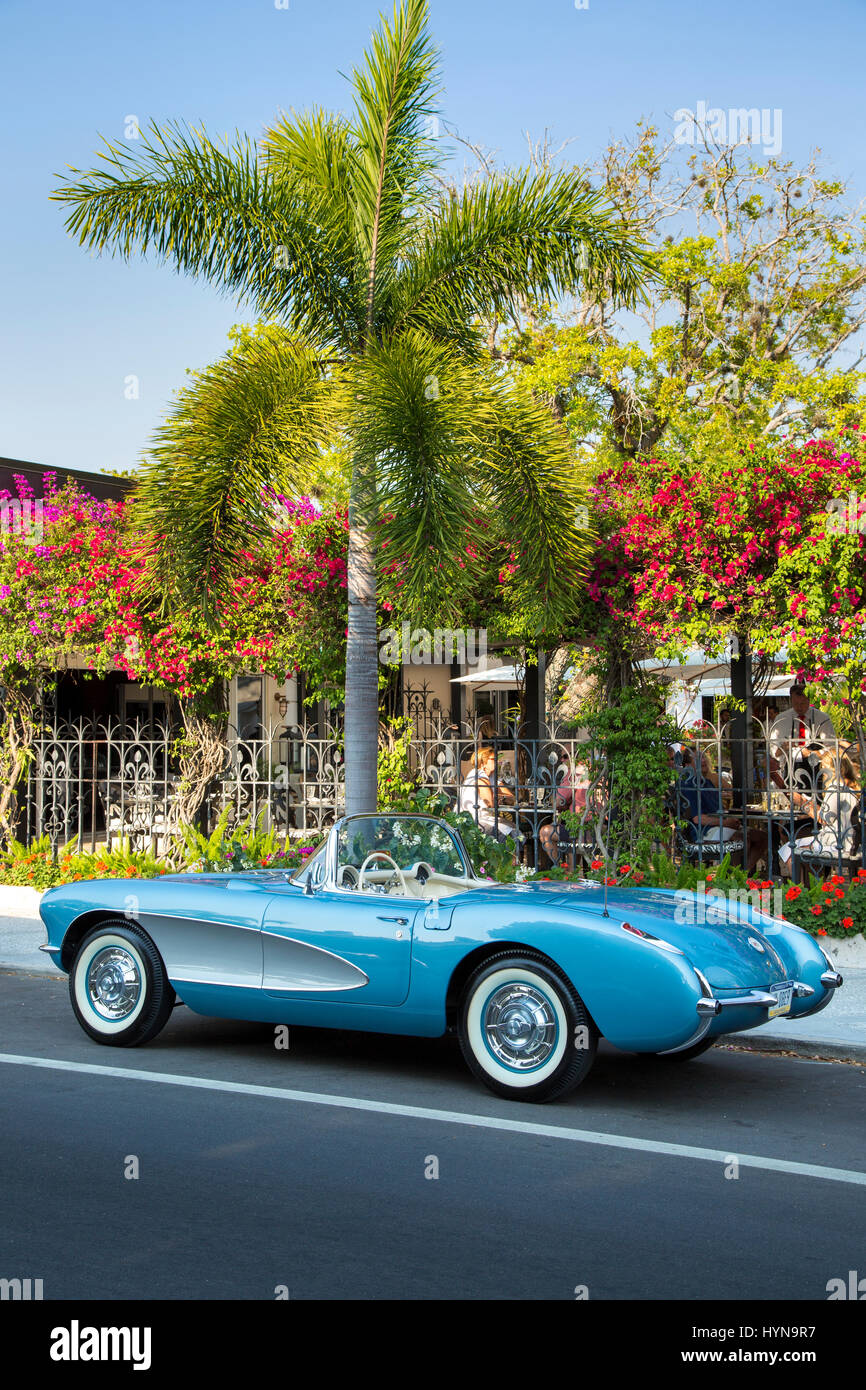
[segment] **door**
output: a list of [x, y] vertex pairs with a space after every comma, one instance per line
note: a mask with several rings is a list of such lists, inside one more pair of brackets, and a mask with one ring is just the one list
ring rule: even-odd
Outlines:
[[264, 991], [275, 996], [332, 1002], [343, 999], [350, 1003], [395, 1006], [402, 1004], [408, 995], [414, 925], [425, 905], [402, 897], [323, 888], [308, 896], [295, 890], [283, 895], [275, 893], [262, 922]]

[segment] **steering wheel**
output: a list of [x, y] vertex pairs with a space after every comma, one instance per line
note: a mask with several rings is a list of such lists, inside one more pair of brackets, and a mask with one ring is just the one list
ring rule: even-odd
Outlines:
[[361, 866], [358, 887], [360, 892], [366, 890], [365, 876], [368, 867], [373, 860], [384, 859], [391, 865], [402, 896], [408, 896], [406, 881], [402, 871], [391, 856], [383, 851], [377, 850], [372, 852], [366, 857]]
[[351, 889], [357, 889], [359, 886], [359, 877], [358, 870], [352, 865], [347, 864], [341, 867], [338, 873], [337, 880], [338, 887], [347, 887]]

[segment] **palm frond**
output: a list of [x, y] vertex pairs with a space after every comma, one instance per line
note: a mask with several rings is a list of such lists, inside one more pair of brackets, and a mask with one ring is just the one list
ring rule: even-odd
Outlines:
[[356, 466], [364, 475], [376, 477], [375, 515], [363, 519], [378, 528], [382, 564], [398, 566], [401, 612], [426, 617], [458, 610], [469, 579], [459, 562], [465, 548], [474, 503], [464, 457], [474, 418], [473, 395], [477, 387], [476, 375], [448, 353], [418, 334], [383, 347], [371, 346], [352, 371], [350, 425]]
[[473, 485], [485, 501], [487, 514], [496, 520], [501, 537], [514, 544], [518, 566], [513, 588], [515, 602], [528, 613], [534, 613], [537, 628], [550, 630], [568, 621], [591, 560], [594, 539], [585, 523], [585, 491], [567, 435], [545, 405], [515, 384], [499, 377], [491, 381], [486, 400], [479, 400], [478, 408], [488, 431], [482, 454], [473, 456]]
[[[347, 121], [317, 109], [300, 115], [283, 116], [266, 130], [263, 142], [264, 160], [273, 180], [294, 205], [303, 206], [309, 223], [316, 228], [320, 244], [327, 249], [328, 270], [327, 283], [340, 286], [341, 310], [338, 321], [346, 354], [354, 350], [363, 335], [368, 267], [355, 239], [355, 209], [350, 195], [358, 157]], [[322, 341], [330, 340], [334, 320], [328, 302], [317, 304], [310, 300], [306, 323], [313, 329], [317, 307], [321, 313], [323, 322], [314, 324]]]
[[209, 621], [230, 593], [232, 576], [237, 573], [245, 555], [266, 537], [273, 526], [273, 508], [267, 489], [297, 496], [316, 480], [318, 459], [334, 438], [336, 394], [320, 368], [316, 352], [275, 330], [249, 341], [197, 376], [193, 385], [181, 392], [170, 414], [157, 433], [149, 465], [143, 473], [137, 493], [143, 530], [150, 536], [150, 578], [175, 603], [197, 607]]
[[427, 30], [428, 0], [404, 0], [373, 37], [362, 67], [354, 71], [355, 111], [353, 130], [357, 154], [352, 183], [356, 241], [367, 263], [367, 322], [370, 329], [375, 325], [379, 300], [391, 280], [419, 206], [427, 198], [429, 176], [437, 161], [428, 123], [434, 113], [439, 57]]
[[302, 204], [274, 179], [248, 139], [238, 136], [234, 144], [217, 145], [201, 132], [170, 124], [163, 128], [153, 124], [128, 146], [103, 142], [100, 165], [90, 171], [70, 170], [78, 178], [59, 184], [52, 197], [69, 208], [65, 225], [84, 247], [129, 258], [135, 253], [153, 253], [184, 271], [247, 298], [265, 318], [279, 312], [301, 325], [311, 299], [317, 300], [317, 323], [324, 307], [338, 323], [344, 308], [339, 280], [333, 277], [331, 253], [326, 240], [311, 223]]
[[513, 590], [518, 603], [550, 618], [570, 612], [578, 586], [588, 567], [590, 544], [578, 517], [584, 493], [567, 435], [542, 404], [483, 365], [469, 363], [418, 333], [369, 351], [352, 374], [350, 427], [358, 463], [377, 478], [375, 501], [383, 566], [394, 567], [401, 613], [432, 627], [459, 614], [474, 584], [474, 555], [493, 541], [512, 543], [519, 556]]
[[578, 171], [545, 172], [499, 175], [465, 190], [460, 198], [444, 200], [432, 217], [417, 252], [408, 259], [394, 292], [392, 311], [394, 332], [400, 333], [414, 327], [462, 342], [474, 315], [504, 315], [513, 312], [521, 296], [553, 297], [585, 287], [601, 286], [620, 303], [633, 303], [644, 280], [654, 274], [652, 255]]

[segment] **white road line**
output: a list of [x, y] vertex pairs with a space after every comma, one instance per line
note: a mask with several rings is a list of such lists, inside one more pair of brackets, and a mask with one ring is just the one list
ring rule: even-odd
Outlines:
[[212, 1079], [10, 1054], [0, 1054], [1, 1063], [229, 1093], [361, 1111], [550, 1138], [567, 1141], [727, 1164], [735, 1156], [740, 1166], [866, 1186], [866, 1173], [741, 1153], [733, 1146], [727, 1150], [718, 1150], [621, 1135], [371, 1100]]

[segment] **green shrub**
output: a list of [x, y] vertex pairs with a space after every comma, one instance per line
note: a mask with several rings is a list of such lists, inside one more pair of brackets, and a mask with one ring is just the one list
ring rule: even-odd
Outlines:
[[508, 842], [502, 843], [482, 830], [469, 812], [451, 810], [447, 799], [443, 794], [421, 789], [415, 793], [411, 809], [419, 814], [436, 816], [455, 829], [460, 835], [475, 872], [502, 882], [514, 881], [516, 874], [513, 846]]
[[262, 827], [267, 808], [262, 808], [254, 824], [251, 817], [238, 826], [228, 827], [233, 807], [225, 807], [212, 833], [207, 837], [191, 825], [181, 826], [182, 851], [184, 866], [188, 871], [235, 872], [265, 868], [296, 870], [325, 836], [320, 832], [311, 832], [300, 845], [279, 834], [273, 827], [267, 830]]
[[132, 851], [128, 841], [122, 841], [112, 849], [103, 848], [92, 852], [72, 849], [73, 841], [55, 852], [46, 834], [28, 846], [15, 841], [0, 854], [0, 884], [27, 886], [43, 890], [68, 882], [101, 878], [152, 878], [171, 871], [171, 865], [158, 859], [149, 851]]

